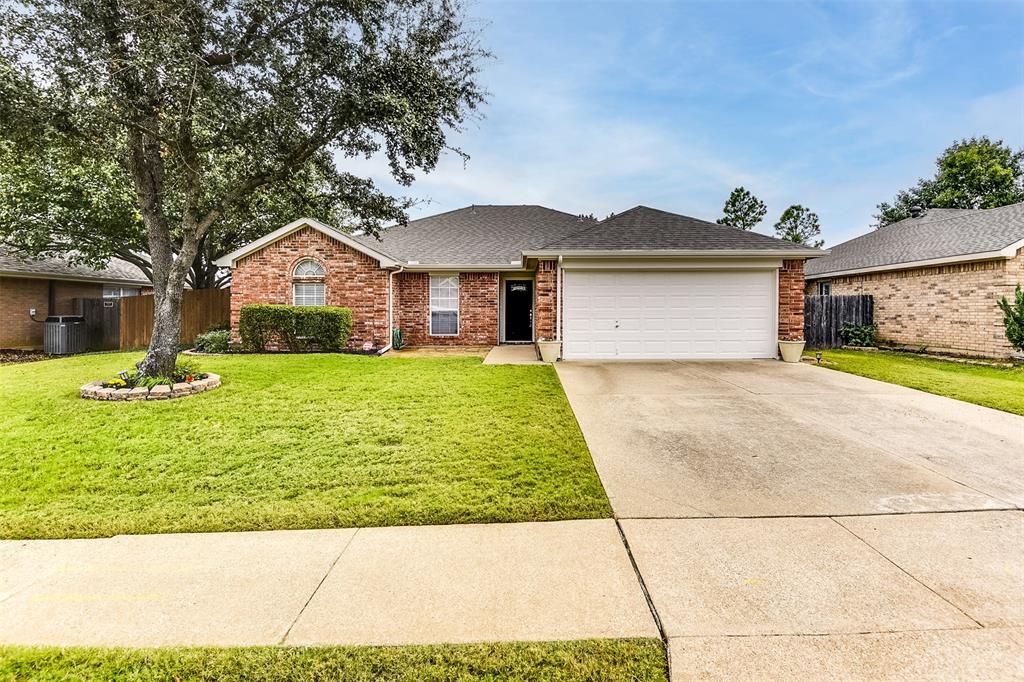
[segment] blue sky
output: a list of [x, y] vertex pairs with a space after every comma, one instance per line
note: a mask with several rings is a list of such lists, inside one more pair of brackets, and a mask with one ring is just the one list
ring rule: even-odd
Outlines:
[[404, 191], [388, 181], [378, 160], [360, 169], [375, 176], [386, 189], [425, 200], [411, 215], [426, 215], [474, 203], [536, 203], [571, 212], [593, 212], [599, 217], [640, 203], [714, 221], [733, 186], [744, 185], [768, 204], [768, 216], [757, 230], [768, 233], [784, 207], [798, 202], [819, 213], [827, 246], [869, 230], [876, 204], [934, 171], [934, 158], [956, 138], [984, 134], [1024, 147], [1024, 2], [831, 3], [735, 2], [506, 2], [479, 2], [468, 7], [495, 58], [484, 66], [483, 81], [492, 95], [480, 118], [453, 140], [471, 156], [467, 164], [452, 155]]

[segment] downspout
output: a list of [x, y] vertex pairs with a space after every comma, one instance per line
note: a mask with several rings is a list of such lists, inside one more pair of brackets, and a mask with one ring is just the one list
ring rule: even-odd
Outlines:
[[556, 276], [556, 321], [555, 340], [561, 342], [561, 328], [562, 324], [561, 320], [562, 312], [562, 270], [563, 256], [559, 255], [557, 263]]
[[394, 275], [404, 271], [404, 266], [399, 266], [397, 270], [393, 270], [389, 271], [389, 288], [388, 292], [389, 296], [388, 303], [388, 327], [389, 335], [387, 345], [376, 352], [379, 357], [392, 349], [392, 341], [394, 332], [393, 313]]

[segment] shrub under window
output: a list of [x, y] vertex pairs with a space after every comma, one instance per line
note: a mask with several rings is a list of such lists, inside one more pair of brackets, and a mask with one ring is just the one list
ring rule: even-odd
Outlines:
[[263, 304], [250, 304], [241, 307], [239, 322], [239, 331], [244, 347], [252, 350], [263, 351], [273, 342], [293, 352], [310, 350], [339, 351], [344, 349], [351, 333], [352, 323], [351, 310], [347, 308], [323, 306], [298, 306]]

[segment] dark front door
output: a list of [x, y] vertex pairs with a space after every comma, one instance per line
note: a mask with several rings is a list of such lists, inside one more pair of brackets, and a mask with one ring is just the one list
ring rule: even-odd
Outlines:
[[504, 289], [505, 301], [505, 340], [511, 342], [517, 341], [528, 342], [533, 341], [533, 282], [529, 280], [506, 280]]

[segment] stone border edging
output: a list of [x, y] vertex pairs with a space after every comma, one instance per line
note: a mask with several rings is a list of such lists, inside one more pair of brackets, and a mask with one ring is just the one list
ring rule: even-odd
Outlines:
[[186, 382], [177, 383], [172, 386], [166, 385], [159, 385], [149, 389], [144, 387], [126, 388], [104, 388], [101, 380], [94, 381], [82, 386], [80, 390], [80, 397], [84, 399], [99, 400], [127, 401], [146, 400], [163, 400], [180, 398], [214, 389], [221, 385], [220, 375], [207, 373], [207, 378]]

